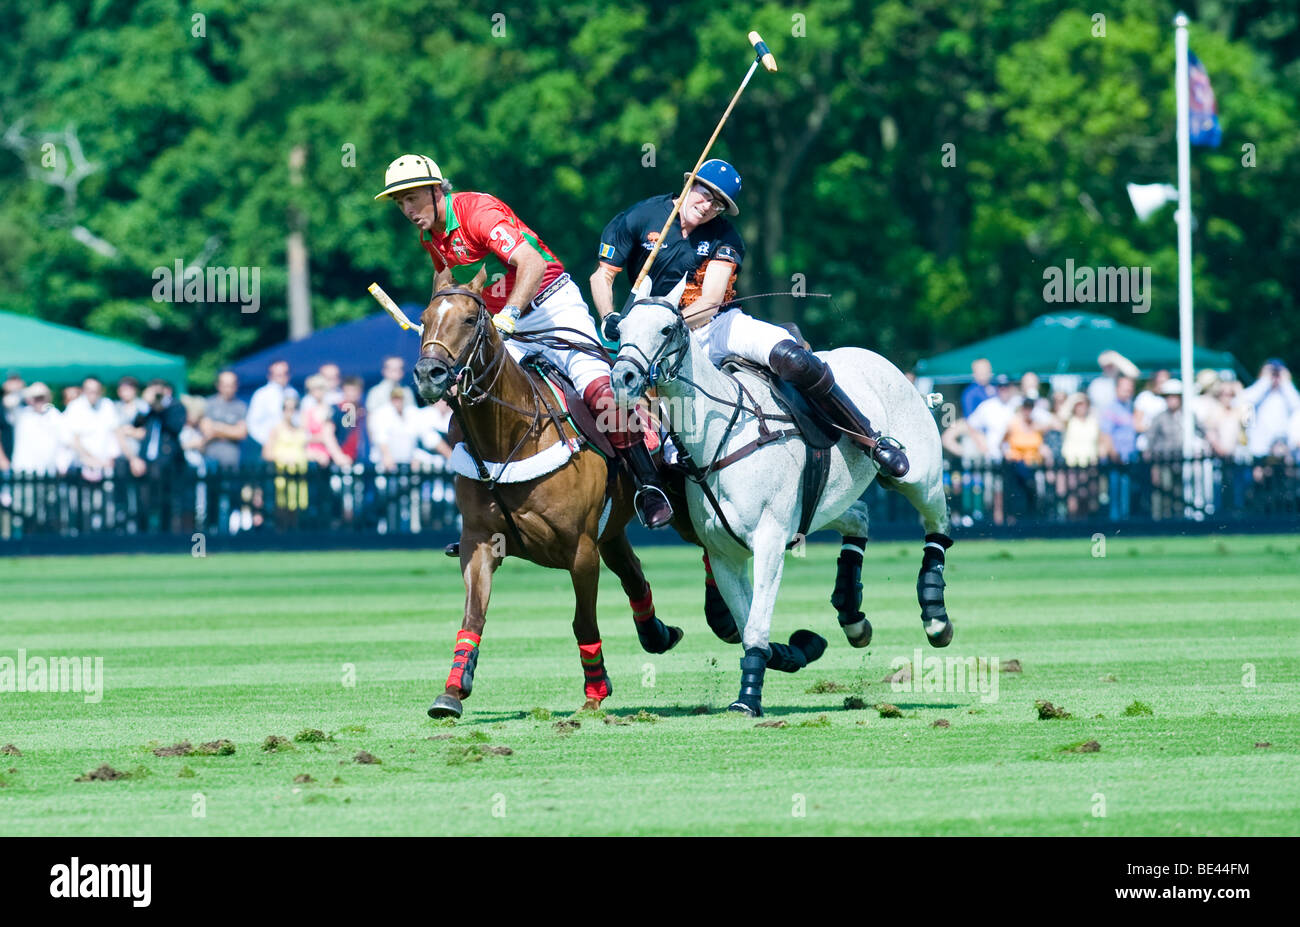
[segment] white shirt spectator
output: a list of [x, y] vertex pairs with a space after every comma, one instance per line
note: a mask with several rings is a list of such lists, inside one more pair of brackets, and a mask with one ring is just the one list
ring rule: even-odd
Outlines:
[[62, 417], [65, 439], [76, 459], [76, 448], [74, 438], [79, 442], [83, 451], [103, 461], [111, 461], [120, 455], [121, 450], [116, 433], [119, 422], [118, 410], [112, 400], [102, 396], [96, 406], [92, 406], [87, 397], [83, 395], [69, 403]]
[[260, 445], [265, 445], [269, 439], [271, 432], [284, 416], [284, 402], [286, 395], [298, 396], [298, 391], [291, 386], [282, 386], [273, 382], [268, 382], [253, 393], [251, 398], [246, 419], [249, 436]]
[[415, 397], [411, 389], [407, 386], [387, 380], [382, 380], [367, 392], [365, 400], [365, 406], [368, 413], [372, 415], [382, 407], [391, 405], [392, 394], [395, 389], [400, 388], [403, 392], [405, 400], [405, 408], [413, 411], [416, 407]]
[[1149, 427], [1156, 417], [1167, 409], [1168, 404], [1164, 397], [1157, 394], [1148, 389], [1145, 389], [1134, 398], [1134, 411], [1142, 414], [1144, 427]]
[[[132, 427], [138, 415], [147, 413], [149, 409], [148, 404], [138, 397], [130, 402], [119, 400], [114, 403], [116, 411], [118, 427]], [[121, 438], [121, 443], [124, 447], [128, 456], [138, 456], [140, 447], [139, 439], [124, 434]]]
[[1103, 375], [1093, 379], [1086, 390], [1092, 410], [1101, 410], [1107, 408], [1116, 398], [1115, 378]]
[[1275, 386], [1270, 377], [1263, 377], [1244, 390], [1238, 399], [1238, 404], [1252, 409], [1247, 428], [1247, 442], [1249, 453], [1255, 457], [1266, 457], [1277, 440], [1286, 441], [1291, 418], [1300, 407], [1300, 393], [1291, 382], [1285, 380]]
[[52, 404], [46, 403], [40, 413], [30, 405], [19, 409], [16, 417], [12, 469], [16, 472], [25, 472], [48, 475], [55, 475], [61, 472], [62, 440], [62, 415]]
[[994, 396], [981, 403], [969, 417], [967, 421], [971, 428], [980, 433], [986, 443], [988, 460], [999, 461], [1003, 456], [1002, 446], [1008, 426], [1015, 413], [1013, 406]]
[[384, 459], [381, 446], [385, 446], [394, 464], [411, 464], [421, 427], [414, 409], [405, 406], [400, 414], [391, 402], [380, 406], [372, 413], [367, 414], [371, 444], [371, 462], [377, 465], [383, 465]]

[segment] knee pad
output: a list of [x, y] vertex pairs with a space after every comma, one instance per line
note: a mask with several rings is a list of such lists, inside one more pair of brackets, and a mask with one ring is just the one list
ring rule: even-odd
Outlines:
[[813, 353], [792, 340], [780, 341], [772, 350], [769, 359], [769, 365], [778, 376], [799, 388], [815, 392], [826, 392], [835, 382], [829, 367]]

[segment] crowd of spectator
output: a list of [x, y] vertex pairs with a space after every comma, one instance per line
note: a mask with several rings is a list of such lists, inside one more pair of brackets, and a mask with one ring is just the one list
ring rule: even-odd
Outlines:
[[[1180, 493], [1184, 440], [1183, 384], [1166, 370], [1157, 370], [1138, 391], [1138, 368], [1116, 351], [1104, 351], [1098, 358], [1099, 373], [1082, 389], [1046, 391], [1039, 377], [1030, 371], [1014, 381], [1005, 374], [995, 374], [987, 358], [972, 363], [972, 382], [961, 392], [960, 414], [942, 429], [942, 444], [957, 470], [998, 474], [959, 478], [953, 493], [978, 491], [988, 497], [991, 518], [1000, 523], [1033, 508], [1045, 491], [1062, 501], [1070, 516], [1093, 513], [1104, 499], [1113, 520], [1130, 517], [1135, 467], [1106, 466], [1105, 480], [1096, 479], [1099, 465], [1151, 464], [1141, 475], [1143, 489], [1157, 490], [1152, 512], [1177, 509], [1166, 497]], [[1202, 370], [1195, 379], [1191, 415], [1194, 429], [1190, 458], [1231, 460], [1256, 483], [1265, 480], [1274, 466], [1300, 463], [1300, 394], [1284, 361], [1269, 359], [1252, 385], [1244, 387], [1230, 371]]]
[[402, 466], [437, 471], [452, 452], [446, 438], [452, 414], [444, 402], [420, 408], [405, 380], [404, 360], [392, 356], [383, 362], [382, 379], [362, 397], [365, 382], [359, 377], [342, 379], [337, 364], [326, 364], [306, 379], [304, 397], [290, 384], [290, 366], [282, 360], [269, 365], [267, 382], [255, 391], [247, 403], [238, 397], [240, 384], [232, 371], [221, 372], [212, 397], [175, 395], [172, 384], [160, 378], [142, 386], [135, 377], [123, 376], [115, 386], [116, 399], [110, 398], [101, 380], [93, 375], [62, 391], [62, 410], [54, 404], [51, 388], [42, 382], [26, 383], [19, 372], [10, 372], [3, 385], [3, 415], [0, 419], [0, 470], [50, 476], [72, 475], [93, 483], [113, 475], [143, 477], [153, 469], [176, 469], [188, 466], [202, 473], [264, 461], [286, 468], [370, 465], [387, 472]]

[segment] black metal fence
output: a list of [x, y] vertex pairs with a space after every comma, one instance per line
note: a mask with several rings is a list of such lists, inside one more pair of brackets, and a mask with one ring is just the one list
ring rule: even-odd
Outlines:
[[[138, 478], [122, 471], [95, 481], [73, 472], [60, 477], [0, 472], [0, 553], [103, 552], [176, 548], [197, 541], [219, 548], [435, 547], [459, 534], [453, 475], [405, 468], [383, 473], [372, 467], [285, 469], [267, 465], [239, 469], [155, 471]], [[1300, 531], [1300, 467], [1290, 459], [1249, 463], [1207, 457], [1189, 460], [1169, 459], [1080, 467], [1035, 467], [1009, 462], [972, 465], [950, 460], [944, 477], [955, 536], [1046, 536], [1121, 529], [1134, 533], [1178, 533], [1213, 530]], [[902, 497], [875, 484], [868, 490], [873, 538], [913, 538], [918, 532], [918, 515]], [[671, 531], [639, 534], [637, 543], [676, 540]]]

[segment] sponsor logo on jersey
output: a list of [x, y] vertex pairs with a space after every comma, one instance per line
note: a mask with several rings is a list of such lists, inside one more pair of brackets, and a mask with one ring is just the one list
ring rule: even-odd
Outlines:
[[706, 256], [709, 254], [711, 247], [711, 243], [707, 241], [699, 243], [696, 248], [697, 255], [702, 256]]
[[602, 242], [600, 245], [599, 254], [601, 258], [612, 260], [615, 256], [615, 250], [614, 246]]
[[452, 238], [451, 246], [453, 251], [458, 257], [465, 258], [468, 256], [468, 252], [464, 243], [460, 236], [456, 236]]

